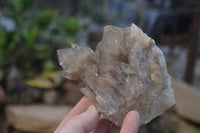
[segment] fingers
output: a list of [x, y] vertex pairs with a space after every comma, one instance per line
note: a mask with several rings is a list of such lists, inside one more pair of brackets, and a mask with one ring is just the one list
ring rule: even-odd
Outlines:
[[137, 133], [138, 131], [140, 119], [139, 114], [137, 111], [130, 111], [126, 116], [123, 123], [120, 133]]
[[119, 127], [114, 124], [113, 124], [111, 128], [109, 129], [109, 133], [120, 133], [120, 127]]
[[98, 123], [96, 127], [92, 133], [119, 133], [120, 131], [120, 127], [116, 126], [116, 125], [107, 119], [106, 118], [102, 118], [104, 119], [101, 119]]
[[[89, 106], [92, 104], [88, 97], [83, 97], [79, 102], [68, 114], [64, 119], [56, 130], [55, 133], [64, 133], [68, 132], [73, 133], [87, 133], [93, 130], [93, 132], [91, 133], [99, 133], [103, 132], [118, 133], [116, 132], [125, 133], [136, 133], [138, 132], [139, 122], [139, 116], [138, 112], [134, 111], [130, 111], [126, 116], [123, 123], [121, 130], [120, 132], [120, 128], [114, 125], [111, 127], [110, 128], [111, 122], [105, 119], [105, 118], [100, 120], [99, 123], [98, 122], [99, 118], [99, 114], [94, 106]], [[89, 109], [86, 111], [87, 107]]]
[[96, 127], [92, 133], [108, 133], [111, 123], [108, 119], [104, 118], [102, 119], [98, 122], [98, 123]]
[[69, 120], [70, 119], [74, 116], [78, 115], [86, 111], [88, 107], [92, 104], [90, 100], [88, 100], [90, 99], [84, 96], [77, 104], [67, 115], [66, 117], [65, 115], [65, 117], [56, 130], [55, 133], [57, 133], [61, 130], [60, 129], [64, 127], [64, 126]]
[[98, 123], [96, 127], [92, 133], [109, 133], [107, 132], [111, 133], [136, 133], [138, 132], [139, 122], [140, 120], [138, 112], [134, 111], [130, 111], [126, 116], [123, 123], [121, 130], [121, 132], [120, 131], [120, 127], [116, 126], [116, 125], [105, 118], [102, 118]]
[[59, 133], [87, 133], [93, 130], [96, 126], [98, 122], [100, 116], [96, 109], [93, 105], [91, 105], [86, 112], [83, 113], [76, 116], [72, 117], [60, 131]]

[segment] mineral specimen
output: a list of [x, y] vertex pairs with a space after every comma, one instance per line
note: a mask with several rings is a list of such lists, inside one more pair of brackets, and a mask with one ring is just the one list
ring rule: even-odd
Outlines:
[[167, 70], [164, 56], [162, 52], [155, 44], [154, 40], [149, 37], [139, 28], [133, 23], [130, 27], [124, 28], [120, 28], [113, 26], [107, 26], [104, 28], [104, 32], [102, 40], [98, 45], [95, 51], [94, 51], [88, 47], [81, 47], [72, 43], [72, 48], [57, 50], [60, 64], [64, 71], [65, 77], [69, 79], [78, 81], [78, 84], [82, 93], [89, 97], [100, 112], [117, 125], [120, 127], [126, 114], [131, 110], [137, 110], [141, 116], [140, 125], [147, 123], [157, 116], [162, 114], [166, 110], [176, 103], [175, 102], [173, 91], [171, 87], [171, 80]]

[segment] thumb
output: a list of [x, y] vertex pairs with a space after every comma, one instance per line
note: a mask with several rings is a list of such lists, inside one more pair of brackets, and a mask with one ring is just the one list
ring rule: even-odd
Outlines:
[[79, 115], [72, 117], [71, 120], [69, 120], [63, 128], [64, 129], [61, 129], [60, 133], [87, 133], [93, 130], [96, 126], [98, 122], [100, 116], [95, 107], [93, 106], [95, 105], [91, 105], [87, 110], [87, 111]]
[[120, 133], [137, 133], [138, 131], [140, 119], [139, 113], [136, 111], [130, 111], [125, 117], [122, 127]]

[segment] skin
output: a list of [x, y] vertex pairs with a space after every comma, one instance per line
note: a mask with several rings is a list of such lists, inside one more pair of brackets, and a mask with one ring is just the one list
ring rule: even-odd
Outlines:
[[72, 110], [68, 113], [55, 131], [54, 133], [136, 133], [138, 132], [140, 117], [139, 118], [139, 113], [135, 111], [130, 111], [125, 117], [121, 128], [116, 126], [111, 122], [104, 117], [105, 116], [100, 115], [92, 103], [87, 97], [83, 97]]

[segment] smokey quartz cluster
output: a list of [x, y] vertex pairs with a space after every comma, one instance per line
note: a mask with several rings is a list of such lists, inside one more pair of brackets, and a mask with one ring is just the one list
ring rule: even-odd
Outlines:
[[131, 27], [123, 28], [112, 26], [107, 26], [104, 28], [104, 32], [102, 40], [98, 45], [95, 51], [88, 47], [81, 47], [72, 43], [72, 48], [57, 50], [58, 54], [59, 62], [63, 69], [66, 78], [78, 81], [78, 85], [82, 93], [91, 99], [98, 110], [110, 120], [120, 127], [126, 114], [131, 110], [137, 110], [141, 116], [140, 125], [147, 123], [157, 116], [161, 115], [166, 110], [175, 104], [173, 89], [171, 87], [171, 80], [167, 70], [164, 56], [162, 52], [155, 44], [154, 40], [149, 37], [139, 28], [133, 23]]

